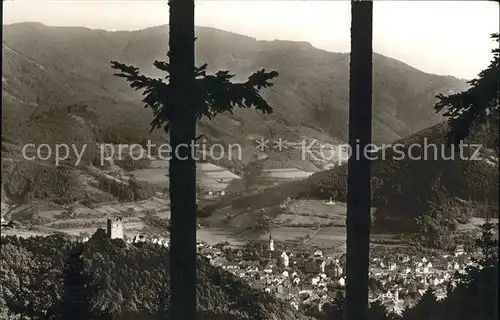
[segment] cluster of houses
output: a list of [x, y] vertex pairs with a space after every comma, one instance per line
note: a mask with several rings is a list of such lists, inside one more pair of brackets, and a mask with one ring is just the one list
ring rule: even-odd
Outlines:
[[429, 289], [433, 289], [438, 300], [445, 297], [448, 284], [455, 285], [454, 276], [456, 272], [463, 273], [468, 266], [475, 265], [470, 255], [465, 253], [462, 247], [458, 247], [454, 255], [446, 255], [435, 257], [430, 262], [430, 258], [424, 257], [412, 257], [408, 256], [385, 258], [373, 258], [370, 270], [370, 277], [374, 285], [370, 294], [370, 300], [381, 300], [386, 306], [386, 307], [396, 313], [399, 313], [405, 308], [412, 306], [415, 301]]
[[[345, 254], [337, 257], [323, 254], [322, 250], [314, 250], [310, 252], [294, 252], [286, 250], [276, 250], [274, 241], [271, 234], [266, 249], [261, 252], [250, 252], [250, 250], [232, 248], [222, 244], [213, 246], [198, 242], [198, 252], [209, 260], [211, 264], [226, 270], [246, 281], [251, 285], [270, 293], [290, 303], [294, 308], [298, 309], [307, 304], [317, 306], [320, 311], [325, 303], [331, 302], [338, 290], [346, 285], [346, 277], [344, 272]], [[463, 247], [459, 246], [454, 254], [431, 258], [405, 255], [395, 255], [372, 257], [370, 269], [370, 301], [380, 300], [389, 310], [398, 313], [410, 306], [431, 287], [434, 291], [438, 299], [445, 297], [447, 285], [452, 284], [455, 272], [465, 272], [465, 268], [474, 264], [470, 255], [465, 252]], [[165, 247], [169, 247], [169, 239], [161, 237], [149, 237], [139, 234], [132, 238], [126, 239], [123, 235], [121, 220], [108, 221], [107, 234], [109, 238], [122, 238], [128, 243], [148, 242]], [[89, 241], [87, 236], [83, 241]]]
[[[289, 302], [291, 306], [298, 309], [307, 304], [317, 306], [320, 311], [325, 303], [331, 302], [338, 289], [345, 286], [346, 279], [344, 271], [345, 261], [345, 255], [337, 257], [325, 255], [319, 250], [308, 252], [275, 251], [274, 240], [270, 237], [267, 249], [256, 257], [244, 251], [221, 247], [199, 244], [200, 253], [207, 257], [214, 266], [220, 267], [249, 282], [248, 283]], [[370, 270], [371, 285], [370, 296], [371, 301], [379, 300], [390, 310], [399, 314], [403, 309], [412, 305], [431, 287], [439, 299], [445, 297], [447, 284], [452, 283], [455, 272], [464, 272], [465, 268], [473, 263], [469, 255], [463, 251], [463, 247], [459, 247], [453, 255], [430, 258], [405, 256], [391, 257], [376, 257], [372, 258]]]
[[341, 287], [345, 286], [345, 279], [344, 270], [345, 256], [337, 258], [325, 257], [321, 251], [317, 250], [311, 253], [303, 252], [289, 252], [275, 250], [274, 243], [271, 235], [267, 250], [258, 254], [261, 259], [247, 252], [215, 246], [199, 245], [200, 253], [209, 259], [212, 265], [222, 268], [245, 280], [250, 284], [289, 302], [294, 308], [299, 309], [301, 305], [315, 302], [318, 298], [330, 302], [335, 292], [331, 289], [336, 286]]
[[[170, 241], [168, 238], [158, 237], [148, 237], [144, 235], [140, 234], [138, 234], [133, 237], [129, 238], [125, 237], [121, 238], [122, 239], [128, 243], [132, 244], [135, 243], [140, 243], [147, 242], [155, 244], [166, 247], [168, 248], [169, 246]], [[85, 242], [89, 241], [89, 237], [87, 236], [80, 239], [79, 238], [80, 241]]]
[[133, 243], [148, 242], [162, 246], [166, 247], [168, 248], [170, 242], [168, 238], [158, 237], [149, 237], [149, 238], [143, 235], [139, 234], [131, 238], [126, 239], [127, 244], [128, 243]]
[[[324, 304], [332, 301], [338, 290], [346, 285], [346, 277], [344, 272], [345, 260], [345, 254], [338, 257], [326, 255], [320, 250], [316, 250], [309, 252], [296, 252], [276, 250], [273, 238], [270, 234], [267, 249], [257, 254], [248, 252], [243, 249], [236, 249], [222, 245], [211, 246], [201, 242], [197, 244], [199, 253], [209, 259], [211, 264], [230, 272], [246, 281], [251, 285], [289, 302], [291, 306], [297, 309], [308, 304], [316, 306], [321, 311]], [[463, 247], [458, 247], [454, 255], [446, 255], [432, 261], [426, 257], [397, 256], [393, 257], [376, 257], [372, 258], [370, 269], [370, 277], [373, 284], [370, 289], [370, 301], [380, 300], [388, 309], [398, 314], [405, 308], [410, 306], [431, 287], [434, 291], [438, 299], [445, 297], [447, 284], [452, 283], [455, 272], [464, 272], [465, 268], [473, 264], [473, 260], [464, 251]], [[160, 237], [149, 237], [139, 234], [132, 238], [124, 239], [128, 243], [148, 242], [165, 247], [169, 247], [169, 239]], [[120, 234], [121, 230], [108, 229], [111, 233], [116, 230]], [[108, 234], [108, 238], [113, 238], [112, 234]]]
[[223, 190], [221, 191], [209, 191], [208, 194], [209, 197], [220, 196], [225, 196], [225, 191]]

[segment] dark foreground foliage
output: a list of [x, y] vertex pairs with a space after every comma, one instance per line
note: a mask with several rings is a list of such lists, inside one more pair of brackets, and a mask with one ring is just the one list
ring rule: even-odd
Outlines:
[[[445, 96], [441, 94], [437, 96], [439, 100], [435, 107], [436, 112], [446, 111], [443, 113], [449, 120], [450, 131], [448, 136], [451, 143], [458, 143], [466, 138], [473, 130], [479, 126], [484, 125], [488, 128], [492, 126], [498, 127], [499, 103], [499, 88], [500, 54], [500, 50], [497, 45], [493, 51], [493, 58], [489, 66], [478, 74], [477, 78], [469, 81], [471, 87], [467, 90], [462, 92]], [[498, 153], [498, 134], [491, 142]], [[497, 43], [500, 41], [500, 37], [499, 33], [495, 33], [490, 36]]]
[[[72, 319], [76, 320], [103, 319], [165, 319], [169, 294], [168, 249], [154, 244], [145, 243], [130, 245], [121, 240], [107, 240], [101, 229], [86, 243], [74, 242], [62, 235], [21, 239], [14, 237], [1, 238], [2, 262], [0, 273], [2, 286], [0, 303], [3, 311], [1, 319], [32, 319]], [[198, 257], [198, 307], [201, 319], [270, 319], [291, 320], [308, 318], [293, 311], [284, 303], [278, 301], [268, 294], [252, 289], [234, 276], [210, 265], [204, 257]]]
[[[236, 76], [226, 71], [219, 71], [212, 75], [206, 73], [207, 63], [200, 67], [196, 67], [194, 71], [195, 78], [194, 97], [194, 102], [197, 107], [195, 114], [197, 119], [205, 117], [211, 120], [217, 115], [227, 112], [232, 114], [234, 107], [246, 108], [255, 107], [255, 109], [267, 114], [271, 113], [273, 109], [260, 94], [259, 90], [273, 86], [272, 79], [278, 77], [278, 72], [274, 71], [268, 72], [264, 69], [256, 72], [249, 76], [246, 82], [238, 83], [230, 82]], [[112, 68], [120, 71], [115, 75], [123, 78], [136, 90], [142, 91], [144, 98], [142, 102], [153, 110], [154, 118], [151, 124], [151, 130], [163, 128], [167, 133], [170, 129], [170, 125], [175, 108], [173, 96], [175, 88], [170, 85], [170, 81], [165, 82], [161, 79], [152, 79], [140, 74], [138, 68], [112, 61]], [[170, 80], [171, 66], [167, 61], [155, 61], [154, 66], [158, 69], [167, 73], [166, 80]]]
[[483, 257], [476, 261], [477, 265], [468, 267], [465, 273], [456, 273], [456, 286], [450, 285], [447, 291], [450, 292], [445, 299], [437, 301], [433, 291], [428, 290], [414, 308], [406, 310], [403, 314], [403, 320], [491, 320], [498, 319], [498, 247], [498, 240], [493, 237], [494, 229], [498, 227], [490, 223], [485, 223], [482, 227], [482, 235], [476, 242], [483, 252]]
[[[101, 229], [86, 244], [75, 242], [62, 235], [22, 239], [14, 237], [3, 237], [1, 243], [2, 257], [0, 270], [1, 292], [0, 301], [1, 319], [117, 319], [123, 320], [141, 319], [165, 319], [166, 303], [169, 294], [168, 253], [166, 248], [152, 244], [144, 243], [130, 245], [120, 240], [106, 240]], [[402, 320], [494, 320], [498, 319], [498, 240], [492, 237], [495, 225], [485, 223], [482, 235], [475, 244], [485, 253], [476, 266], [470, 267], [465, 274], [457, 274], [457, 283], [454, 288], [450, 287], [448, 296], [438, 302], [432, 291], [427, 291], [414, 307], [404, 311]], [[292, 320], [309, 318], [291, 310], [286, 304], [278, 301], [267, 293], [252, 289], [233, 275], [212, 266], [201, 256], [198, 260], [198, 303], [200, 319], [220, 320], [231, 319], [269, 319]], [[303, 310], [310, 316], [323, 320], [340, 319], [343, 311], [343, 293], [339, 289], [336, 298], [330, 303], [324, 305], [322, 313], [312, 310]], [[393, 314], [385, 314], [383, 306], [373, 302], [370, 307], [370, 319], [377, 320], [401, 319]]]

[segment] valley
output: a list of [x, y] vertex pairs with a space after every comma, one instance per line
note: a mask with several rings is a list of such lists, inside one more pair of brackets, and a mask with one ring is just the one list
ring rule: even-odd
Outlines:
[[[140, 104], [140, 96], [114, 75], [110, 63], [116, 59], [136, 66], [149, 77], [161, 74], [151, 66], [152, 61], [163, 58], [168, 49], [165, 40], [170, 28], [162, 26], [131, 32], [115, 33], [84, 28], [52, 27], [34, 23], [20, 23], [4, 27], [2, 91], [2, 219], [18, 223], [16, 228], [1, 231], [22, 235], [62, 232], [79, 238], [105, 226], [107, 218], [122, 217], [127, 238], [140, 234], [165, 236], [169, 217], [169, 162], [158, 158], [160, 150], [146, 151], [154, 157], [136, 159], [137, 153], [144, 154], [148, 144], [163, 145], [169, 138], [160, 130], [149, 133], [151, 113]], [[225, 69], [235, 73], [235, 81], [243, 81], [249, 73], [263, 68], [280, 72], [275, 85], [262, 93], [273, 109], [272, 114], [263, 114], [242, 107], [209, 120], [201, 118], [196, 129], [203, 137], [197, 169], [199, 240], [212, 244], [223, 241], [238, 245], [265, 238], [271, 233], [280, 242], [341, 250], [345, 247], [348, 95], [349, 54], [320, 50], [307, 43], [284, 41], [264, 41], [212, 28], [197, 27], [197, 64], [208, 62], [207, 72]], [[401, 224], [415, 225], [416, 218], [432, 214], [432, 206], [453, 210], [452, 219], [458, 230], [464, 230], [488, 217], [497, 219], [491, 208], [498, 203], [498, 159], [490, 155], [486, 161], [408, 160], [408, 156], [400, 162], [389, 149], [387, 158], [373, 161], [372, 211], [373, 245], [399, 245], [400, 235], [407, 232]], [[427, 139], [436, 144], [445, 144], [447, 128], [443, 116], [432, 109], [437, 95], [462, 91], [470, 86], [464, 79], [425, 73], [392, 58], [374, 53], [373, 135], [375, 144], [398, 143], [407, 147]], [[31, 161], [21, 154], [26, 143], [37, 145], [72, 144], [75, 148], [88, 147], [80, 160], [71, 155], [61, 163], [52, 159]], [[483, 144], [485, 152], [494, 154], [491, 137], [478, 131], [468, 141]], [[121, 149], [125, 144], [125, 157], [106, 156], [103, 162], [102, 146]], [[32, 147], [27, 154], [36, 155]], [[147, 41], [148, 51], [143, 50]]]
[[10, 1], [3, 2], [0, 203], [0, 320], [498, 320], [498, 266], [500, 183], [500, 57], [499, 0], [456, 3], [368, 1], [313, 1], [260, 3], [248, 1]]
[[[256, 206], [254, 214], [248, 214], [247, 210], [240, 210], [228, 207], [205, 218], [199, 218], [200, 226], [197, 232], [198, 241], [212, 245], [224, 242], [236, 247], [240, 247], [256, 240], [266, 241], [270, 233], [276, 242], [292, 245], [304, 245], [334, 253], [345, 252], [345, 232], [346, 204], [340, 201], [309, 199], [294, 199], [289, 198], [277, 206], [264, 208], [274, 218], [269, 227], [256, 233], [252, 228], [258, 214]], [[38, 210], [36, 216], [44, 222], [38, 223], [30, 223], [28, 227], [1, 230], [3, 235], [34, 236], [45, 236], [56, 233], [64, 233], [79, 239], [90, 236], [99, 228], [106, 229], [106, 218], [122, 217], [125, 237], [130, 239], [142, 234], [147, 237], [168, 236], [166, 231], [147, 224], [145, 217], [150, 216], [168, 220], [170, 216], [168, 196], [163, 192], [157, 191], [155, 196], [146, 200], [127, 202], [112, 201], [87, 207], [76, 202], [72, 205], [67, 205], [57, 209]], [[221, 195], [232, 182], [243, 179], [226, 169], [210, 163], [199, 163], [197, 181], [200, 207], [223, 201], [225, 197], [232, 197], [231, 192]], [[105, 170], [100, 173], [126, 184], [130, 176], [154, 186], [158, 190], [166, 190], [168, 186], [168, 160], [152, 160], [148, 168], [126, 172], [114, 163], [111, 170]], [[267, 182], [278, 187], [283, 183], [301, 181], [312, 174], [294, 168], [266, 169], [263, 173]], [[398, 235], [374, 231], [372, 235], [374, 247], [383, 239], [384, 245], [402, 245]], [[10, 211], [9, 216], [14, 220], [30, 208], [39, 204], [33, 203], [29, 205], [23, 205]], [[472, 230], [485, 221], [480, 218], [473, 218], [468, 225], [462, 225], [461, 230]], [[2, 214], [9, 211], [8, 205], [3, 201]], [[93, 172], [102, 170], [93, 167]], [[69, 208], [72, 213], [67, 215]]]

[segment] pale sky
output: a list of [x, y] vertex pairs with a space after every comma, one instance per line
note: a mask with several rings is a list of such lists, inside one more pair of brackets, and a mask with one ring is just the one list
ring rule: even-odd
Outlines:
[[[490, 34], [499, 30], [499, 3], [488, 1], [374, 1], [374, 51], [397, 59], [426, 72], [471, 79], [489, 64], [495, 44], [490, 38]], [[196, 0], [196, 25], [209, 26], [265, 40], [288, 40], [307, 41], [317, 48], [338, 52], [350, 52], [350, 1], [284, 1], [228, 0], [224, 1], [206, 0]], [[168, 24], [168, 6], [166, 0], [158, 1], [153, 0], [135, 1], [128, 0], [118, 1], [93, 0], [89, 1], [48, 1], [12, 0], [3, 2], [3, 24], [34, 21], [53, 26], [82, 26], [94, 29], [119, 30], [135, 30], [158, 25]]]

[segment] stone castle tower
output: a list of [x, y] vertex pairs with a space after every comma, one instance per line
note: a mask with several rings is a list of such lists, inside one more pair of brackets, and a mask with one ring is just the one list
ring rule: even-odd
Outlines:
[[111, 219], [113, 218], [108, 218], [107, 221], [107, 234], [108, 238], [113, 239], [123, 239], [124, 237], [124, 228], [122, 218], [117, 218]]

